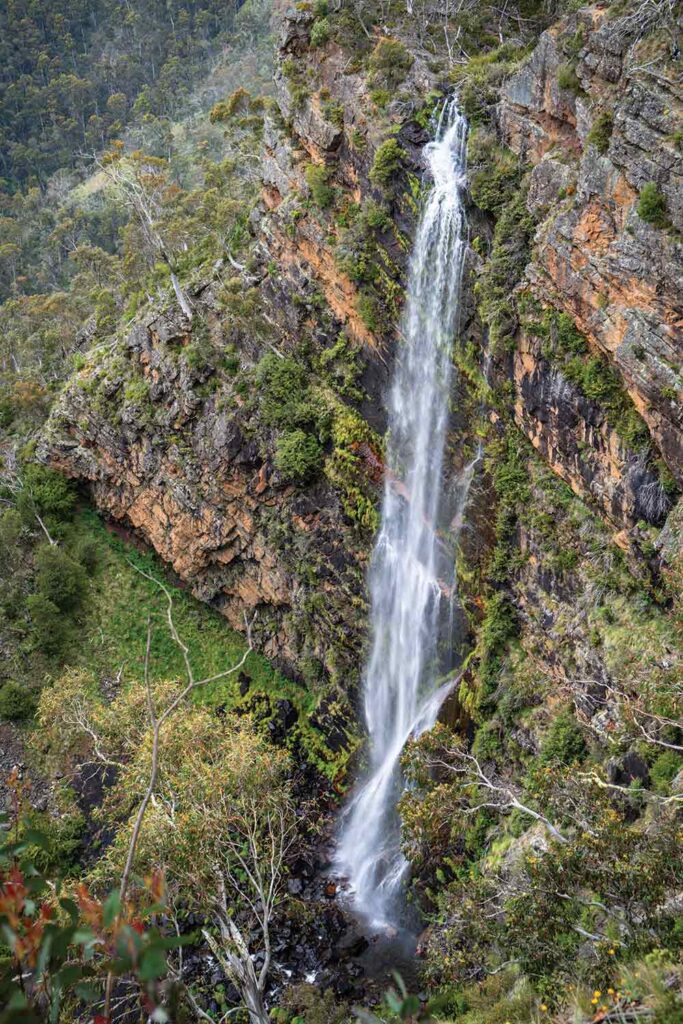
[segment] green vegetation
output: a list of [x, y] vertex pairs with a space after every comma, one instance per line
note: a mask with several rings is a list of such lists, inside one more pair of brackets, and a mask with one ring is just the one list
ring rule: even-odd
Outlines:
[[602, 407], [609, 422], [628, 447], [636, 451], [647, 451], [650, 446], [650, 435], [647, 427], [624, 388], [619, 376], [603, 356], [590, 351], [588, 343], [567, 314], [547, 310], [542, 320], [527, 320], [524, 325], [533, 333], [546, 339], [543, 348], [543, 355], [560, 368], [563, 376], [577, 387], [584, 396]]
[[667, 211], [665, 198], [655, 182], [648, 182], [642, 187], [637, 208], [638, 216], [647, 223], [660, 228], [665, 228], [669, 226], [670, 222]]
[[10, 680], [4, 683], [0, 688], [0, 717], [10, 721], [19, 721], [34, 717], [36, 704], [34, 698], [26, 689], [19, 684]]
[[520, 185], [522, 170], [519, 159], [513, 152], [498, 145], [493, 133], [481, 128], [473, 128], [470, 133], [468, 141], [468, 165], [470, 169], [470, 195], [480, 209], [496, 215], [513, 197]]
[[382, 88], [394, 93], [406, 77], [413, 63], [413, 57], [400, 40], [385, 37], [379, 40], [367, 61], [370, 72], [369, 82], [376, 88]]
[[326, 17], [322, 17], [315, 20], [311, 32], [310, 41], [312, 47], [317, 47], [325, 45], [328, 41], [330, 37], [330, 23]]
[[2, 42], [2, 74], [0, 78], [0, 108], [4, 130], [3, 174], [11, 190], [37, 185], [43, 188], [50, 174], [58, 168], [73, 166], [79, 155], [103, 149], [111, 139], [120, 138], [128, 122], [145, 115], [167, 118], [176, 116], [185, 104], [209, 54], [215, 54], [230, 38], [235, 26], [236, 5], [226, 5], [218, 0], [203, 0], [190, 6], [181, 0], [171, 0], [170, 6], [151, 0], [139, 3], [129, 18], [119, 0], [99, 0], [95, 18], [87, 4], [44, 0], [30, 5], [20, 3], [4, 5], [0, 17], [0, 38]]
[[605, 154], [608, 150], [613, 128], [613, 116], [611, 112], [607, 111], [602, 111], [595, 119], [587, 136], [587, 142], [596, 147], [599, 153]]
[[[502, 9], [480, 4], [435, 18], [395, 2], [297, 4], [296, 44], [283, 67], [294, 112], [313, 96], [329, 126], [345, 128], [362, 183], [367, 141], [384, 137], [369, 171], [377, 202], [335, 179], [335, 160], [305, 167], [309, 195], [293, 192], [281, 208], [285, 228], [295, 240], [298, 218], [322, 209], [323, 246], [356, 292], [356, 311], [379, 345], [364, 345], [352, 309], [344, 329], [315, 281], [304, 281], [291, 310], [262, 309], [265, 291], [287, 302], [288, 272], [254, 243], [257, 158], [267, 104], [233, 80], [214, 103], [225, 69], [195, 92], [200, 68], [227, 40], [206, 4], [122, 5], [107, 0], [94, 17], [16, 0], [0, 18], [13, 74], [20, 12], [29, 35], [27, 65], [19, 79], [33, 124], [21, 130], [22, 99], [0, 72], [0, 97], [14, 120], [6, 132], [3, 265], [0, 272], [0, 425], [4, 433], [0, 526], [0, 727], [35, 760], [50, 796], [17, 827], [18, 847], [0, 849], [0, 927], [6, 943], [17, 927], [28, 937], [42, 900], [77, 890], [48, 927], [64, 1022], [85, 1015], [73, 987], [83, 964], [100, 992], [110, 964], [150, 1015], [162, 1002], [173, 1020], [184, 1020], [183, 987], [167, 980], [165, 922], [174, 919], [211, 958], [232, 923], [253, 940], [259, 924], [233, 889], [220, 916], [216, 872], [245, 886], [246, 816], [267, 847], [269, 822], [295, 811], [277, 930], [308, 949], [324, 918], [314, 899], [288, 899], [333, 799], [343, 788], [355, 738], [351, 707], [367, 610], [361, 577], [378, 514], [384, 444], [366, 419], [389, 332], [401, 314], [406, 221], [417, 209], [421, 187], [398, 140], [428, 123], [441, 95], [409, 95], [403, 86], [413, 65], [413, 39], [434, 81], [452, 81], [470, 123], [469, 159], [481, 323], [468, 315], [453, 356], [458, 369], [448, 473], [484, 442], [465, 528], [454, 551], [466, 628], [450, 720], [407, 745], [403, 764], [409, 783], [400, 807], [415, 902], [427, 918], [415, 988], [430, 995], [426, 1006], [397, 980], [376, 1020], [484, 1024], [635, 1019], [683, 1024], [680, 922], [674, 895], [681, 891], [680, 754], [681, 581], [664, 554], [676, 542], [674, 516], [663, 534], [643, 521], [618, 539], [545, 464], [513, 422], [509, 355], [520, 322], [548, 360], [636, 452], [649, 450], [649, 435], [609, 361], [593, 351], [570, 317], [533, 303], [522, 286], [537, 222], [527, 209], [527, 167], [498, 141], [494, 111], [501, 83], [518, 65], [541, 28], [567, 9], [530, 1]], [[129, 905], [105, 894], [120, 877], [133, 819], [145, 792], [152, 744], [148, 700], [159, 710], [177, 694], [186, 664], [167, 627], [165, 599], [153, 579], [166, 580], [178, 629], [197, 677], [214, 676], [245, 655], [245, 640], [219, 614], [168, 579], [160, 561], [106, 528], [67, 480], [39, 463], [25, 438], [36, 436], [66, 376], [73, 375], [82, 414], [74, 429], [86, 461], [99, 417], [126, 438], [139, 428], [170, 489], [202, 470], [192, 408], [243, 449], [257, 536], [293, 591], [290, 608], [260, 606], [252, 628], [257, 647], [296, 653], [296, 683], [252, 651], [237, 674], [202, 685], [162, 733], [163, 760], [137, 850]], [[170, 253], [167, 261], [151, 250], [140, 222], [100, 174], [82, 181], [69, 153], [48, 186], [48, 148], [99, 135], [107, 167], [121, 167], [154, 203], [155, 223]], [[283, 988], [269, 1014], [280, 1024], [347, 1024], [353, 1011], [345, 1002], [309, 983]], [[169, 342], [155, 332], [144, 358], [123, 341], [133, 318], [174, 302], [171, 269], [192, 299], [195, 314]], [[366, 74], [373, 108], [359, 118], [321, 85], [320, 63], [342, 46], [344, 72]], [[34, 999], [34, 972], [0, 947], [0, 998]], [[244, 584], [226, 546], [205, 578], [219, 608]], [[561, 87], [577, 94], [584, 28], [559, 39]], [[210, 1017], [232, 1013], [233, 990], [213, 979], [197, 986], [197, 1001]], [[9, 925], [3, 880], [10, 864], [17, 886], [30, 877], [33, 894]], [[650, 182], [639, 198], [640, 219], [668, 227], [664, 196]], [[613, 117], [595, 116], [587, 143], [608, 152]], [[140, 67], [139, 45], [152, 12], [162, 23], [150, 32], [150, 69]], [[132, 80], [125, 96], [108, 102], [127, 59]], [[679, 493], [673, 475], [645, 458], [671, 496]], [[295, 142], [299, 129], [271, 109], [268, 117]], [[148, 689], [144, 684], [147, 622], [151, 624]], [[118, 942], [131, 954], [123, 965], [110, 955]], [[93, 59], [106, 38], [109, 70]], [[191, 117], [172, 121], [192, 92]], [[672, 374], [661, 403], [678, 399]], [[92, 886], [84, 919], [82, 881]], [[100, 83], [92, 95], [77, 76]]]
[[345, 224], [340, 231], [335, 253], [335, 259], [340, 270], [349, 276], [358, 287], [356, 307], [365, 325], [374, 333], [381, 332], [399, 320], [402, 295], [402, 279], [400, 270], [389, 254], [385, 236], [394, 234], [394, 225], [385, 207], [367, 199], [362, 206], [348, 207]]
[[534, 219], [526, 207], [527, 186], [523, 180], [520, 187], [500, 210], [495, 228], [491, 252], [480, 279], [475, 287], [480, 315], [488, 326], [491, 345], [495, 351], [506, 339], [511, 339], [518, 321], [513, 294], [514, 288], [521, 278], [528, 259], [530, 245], [534, 229]]
[[395, 184], [395, 180], [399, 173], [407, 155], [396, 139], [392, 137], [383, 142], [376, 151], [369, 176], [372, 183], [388, 191], [390, 185]]
[[372, 487], [372, 469], [369, 473], [363, 455], [364, 451], [374, 465], [375, 474], [381, 457], [382, 448], [381, 441], [361, 416], [349, 406], [339, 404], [335, 406], [332, 423], [332, 451], [325, 463], [325, 475], [339, 492], [344, 510], [349, 517], [362, 528], [373, 534], [379, 525], [379, 516], [376, 504], [376, 496]]
[[567, 63], [562, 65], [558, 68], [557, 79], [559, 87], [564, 90], [572, 92], [576, 95], [580, 95], [583, 91], [581, 83], [576, 73], [575, 65]]
[[559, 713], [553, 720], [549, 731], [542, 745], [538, 764], [544, 765], [556, 762], [563, 765], [569, 765], [583, 758], [586, 752], [586, 745], [582, 731], [577, 722], [572, 710], [568, 709]]
[[329, 183], [331, 175], [331, 169], [324, 165], [316, 164], [309, 164], [306, 170], [306, 180], [310, 190], [312, 198], [315, 204], [322, 209], [326, 209], [333, 204], [335, 196], [334, 188]]
[[457, 88], [461, 107], [472, 127], [487, 125], [491, 122], [492, 110], [498, 99], [498, 88], [502, 82], [514, 69], [518, 63], [528, 52], [526, 48], [512, 43], [505, 43], [501, 45], [495, 44], [488, 52], [482, 51], [478, 45], [468, 61], [455, 65], [450, 72], [450, 79]]
[[280, 472], [284, 479], [301, 484], [305, 483], [313, 478], [318, 472], [322, 466], [323, 452], [320, 442], [315, 436], [306, 433], [300, 429], [295, 429], [284, 433], [277, 438], [274, 461], [276, 467]]

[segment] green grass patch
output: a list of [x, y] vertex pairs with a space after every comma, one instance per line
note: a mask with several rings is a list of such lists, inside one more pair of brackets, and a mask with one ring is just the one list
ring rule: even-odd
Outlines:
[[[89, 537], [97, 548], [97, 566], [88, 593], [88, 614], [74, 664], [98, 677], [114, 677], [123, 665], [122, 677], [124, 682], [142, 679], [148, 616], [153, 622], [150, 673], [153, 680], [185, 679], [181, 653], [171, 638], [166, 621], [166, 601], [160, 588], [137, 572], [136, 567], [164, 582], [173, 598], [175, 623], [179, 634], [188, 647], [195, 677], [199, 679], [215, 675], [236, 663], [246, 651], [245, 637], [232, 629], [221, 615], [169, 581], [163, 563], [151, 552], [141, 551], [108, 530], [94, 510], [86, 509], [78, 513], [74, 524], [80, 535]], [[241, 671], [250, 681], [244, 697], [240, 693], [238, 673], [203, 687], [195, 694], [196, 701], [211, 707], [224, 706], [226, 710], [249, 707], [257, 700], [264, 712], [262, 720], [266, 724], [272, 710], [269, 705], [282, 698], [291, 701], [298, 714], [298, 721], [288, 737], [288, 744], [300, 743], [310, 761], [325, 775], [335, 779], [344, 769], [347, 753], [332, 754], [321, 733], [308, 721], [317, 704], [317, 696], [281, 673], [261, 654], [251, 651]]]

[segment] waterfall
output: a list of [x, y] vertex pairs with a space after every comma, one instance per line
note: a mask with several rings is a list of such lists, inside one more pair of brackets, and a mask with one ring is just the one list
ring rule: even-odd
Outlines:
[[447, 641], [454, 589], [453, 559], [437, 534], [443, 486], [442, 468], [448, 418], [452, 343], [457, 324], [460, 289], [467, 242], [463, 197], [465, 187], [467, 125], [453, 98], [445, 103], [433, 140], [424, 147], [425, 164], [433, 183], [422, 212], [409, 265], [406, 305], [401, 327], [402, 343], [390, 394], [387, 457], [381, 523], [370, 568], [372, 646], [364, 678], [364, 708], [369, 740], [369, 770], [344, 814], [337, 853], [337, 870], [348, 877], [357, 911], [376, 925], [395, 924], [400, 913], [402, 884], [408, 865], [400, 847], [400, 825], [396, 805], [403, 788], [399, 759], [408, 738], [432, 727], [451, 684], [442, 682], [444, 669], [438, 658], [439, 639]]

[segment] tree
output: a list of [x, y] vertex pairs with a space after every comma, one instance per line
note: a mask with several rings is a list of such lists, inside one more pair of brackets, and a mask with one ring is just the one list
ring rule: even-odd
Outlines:
[[149, 256], [162, 261], [168, 269], [172, 285], [181, 310], [188, 320], [192, 319], [193, 311], [188, 297], [181, 285], [178, 277], [176, 256], [170, 238], [163, 233], [164, 215], [177, 190], [169, 180], [164, 160], [136, 152], [125, 158], [120, 147], [116, 147], [102, 162], [96, 158], [96, 162], [118, 194], [121, 200], [130, 210], [138, 221]]
[[[109, 703], [99, 700], [96, 689], [82, 673], [68, 673], [57, 687], [43, 692], [38, 715], [57, 763], [71, 762], [78, 771], [116, 770], [118, 783], [108, 790], [102, 814], [105, 825], [119, 828], [115, 839], [96, 871], [101, 885], [119, 879], [118, 897], [122, 904], [137, 886], [137, 876], [162, 871], [165, 877], [170, 906], [193, 906], [218, 928], [219, 940], [206, 929], [203, 935], [226, 974], [238, 990], [254, 1024], [267, 1024], [264, 999], [271, 961], [271, 930], [274, 914], [282, 898], [286, 859], [294, 838], [294, 807], [288, 781], [290, 769], [288, 756], [261, 737], [246, 718], [217, 720], [206, 708], [188, 703], [189, 696], [204, 685], [233, 674], [243, 666], [252, 643], [237, 664], [211, 678], [196, 680], [187, 649], [175, 627], [171, 594], [160, 584], [167, 600], [167, 627], [185, 662], [186, 682], [153, 683], [150, 677], [151, 625], [148, 630], [143, 683], [130, 685]], [[105, 1018], [111, 1010], [113, 975], [105, 993]], [[187, 995], [197, 1015], [209, 1020], [191, 992]], [[182, 959], [180, 955], [176, 976], [182, 979]], [[259, 955], [259, 968], [254, 967], [254, 954]]]

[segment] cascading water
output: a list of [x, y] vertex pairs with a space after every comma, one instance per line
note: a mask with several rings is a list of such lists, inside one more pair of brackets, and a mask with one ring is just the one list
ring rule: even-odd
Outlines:
[[369, 737], [369, 772], [346, 811], [337, 852], [337, 870], [349, 879], [357, 911], [376, 925], [394, 924], [400, 914], [402, 881], [408, 865], [400, 849], [400, 824], [396, 807], [403, 785], [398, 761], [408, 737], [432, 727], [451, 684], [437, 683], [444, 670], [438, 659], [438, 639], [452, 620], [453, 558], [438, 537], [443, 457], [448, 417], [452, 341], [456, 327], [467, 236], [463, 202], [465, 184], [467, 126], [453, 98], [445, 104], [433, 141], [426, 145], [424, 155], [433, 184], [422, 212], [409, 268], [406, 308], [402, 324], [403, 348], [397, 361], [389, 405], [388, 447], [381, 524], [370, 569], [372, 647], [365, 678], [365, 714]]

